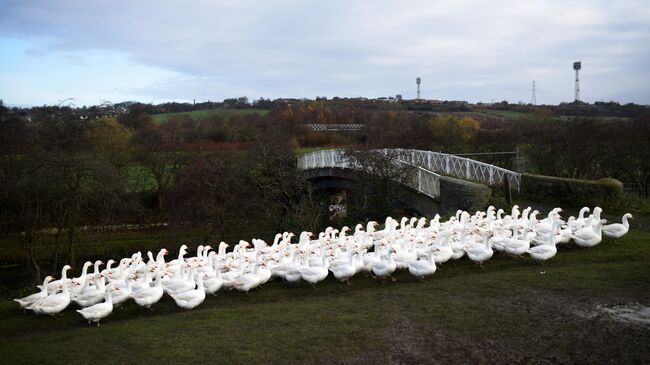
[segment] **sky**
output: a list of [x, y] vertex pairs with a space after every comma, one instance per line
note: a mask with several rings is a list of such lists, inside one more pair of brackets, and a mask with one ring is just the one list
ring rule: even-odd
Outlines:
[[581, 99], [588, 102], [611, 101], [650, 104], [650, 4], [647, 0], [629, 1], [582, 1], [560, 0], [530, 1], [415, 0], [405, 1], [364, 0], [292, 1], [287, 0], [189, 1], [141, 1], [0, 0], [0, 97], [6, 104], [19, 106], [54, 104], [71, 97], [78, 106], [132, 100], [147, 102], [221, 100], [228, 97], [269, 98], [362, 97], [402, 96], [408, 99], [416, 97], [416, 77], [422, 77], [422, 98], [445, 100], [531, 102], [531, 83], [535, 79], [537, 104], [554, 104], [573, 100], [574, 84], [573, 62], [581, 60]]

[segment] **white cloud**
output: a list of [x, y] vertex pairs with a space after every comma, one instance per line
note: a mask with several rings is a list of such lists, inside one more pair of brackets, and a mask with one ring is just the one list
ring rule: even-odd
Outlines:
[[530, 80], [537, 79], [539, 87], [538, 101], [553, 103], [570, 100], [572, 95], [572, 60], [583, 59], [584, 96], [589, 101], [614, 99], [650, 103], [650, 89], [639, 78], [650, 79], [650, 10], [644, 1], [408, 1], [347, 1], [311, 2], [285, 1], [201, 1], [196, 2], [148, 1], [56, 1], [8, 1], [0, 18], [0, 36], [25, 39], [34, 43], [33, 56], [60, 52], [81, 57], [91, 49], [125, 54], [133, 63], [173, 73], [146, 86], [131, 85], [125, 77], [122, 89], [136, 91], [155, 100], [203, 98], [216, 99], [240, 95], [273, 97], [290, 96], [375, 96], [400, 94], [413, 97], [415, 76], [422, 76], [424, 97], [445, 99], [528, 101]]

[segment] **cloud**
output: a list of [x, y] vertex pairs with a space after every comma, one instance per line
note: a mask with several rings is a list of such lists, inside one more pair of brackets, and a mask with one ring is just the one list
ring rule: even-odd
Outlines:
[[134, 64], [170, 71], [171, 75], [153, 81], [148, 85], [130, 86], [128, 78], [123, 80], [125, 95], [133, 91], [157, 100], [202, 98], [214, 100], [232, 96], [267, 97], [357, 96], [414, 95], [416, 76], [422, 76], [424, 97], [444, 99], [528, 101], [531, 80], [538, 80], [538, 101], [552, 103], [570, 100], [572, 96], [572, 61], [583, 60], [584, 95], [586, 100], [619, 99], [650, 103], [650, 88], [636, 81], [650, 76], [650, 9], [641, 1], [434, 1], [336, 1], [320, 2], [290, 1], [245, 1], [197, 1], [190, 3], [175, 1], [7, 1], [0, 16], [0, 36], [26, 40], [34, 45], [28, 54], [35, 56], [63, 53], [84, 63], [84, 53], [97, 50], [124, 55]]

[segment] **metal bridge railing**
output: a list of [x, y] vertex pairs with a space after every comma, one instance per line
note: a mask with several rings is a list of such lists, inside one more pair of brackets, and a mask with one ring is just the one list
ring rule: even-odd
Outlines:
[[[438, 198], [440, 195], [440, 175], [419, 166], [415, 166], [401, 159], [397, 158], [395, 162], [407, 168], [405, 176], [400, 182], [418, 191], [419, 192], [432, 198]], [[356, 165], [342, 150], [322, 150], [303, 155], [298, 158], [298, 169], [305, 170], [323, 168], [339, 168], [360, 169], [360, 166]]]
[[496, 185], [502, 182], [504, 177], [508, 179], [511, 186], [515, 187], [519, 192], [521, 185], [521, 174], [510, 170], [482, 162], [463, 157], [453, 155], [430, 151], [402, 149], [395, 149], [393, 150], [382, 150], [386, 153], [396, 153], [399, 158], [413, 165], [423, 167], [432, 171], [483, 183], [489, 185]]
[[[428, 191], [427, 195], [434, 197], [439, 195], [439, 173], [479, 182], [489, 185], [497, 185], [507, 178], [511, 186], [520, 191], [521, 187], [521, 174], [497, 166], [466, 158], [437, 152], [405, 149], [383, 149], [382, 153], [408, 165], [421, 169], [417, 181], [418, 191]], [[303, 170], [326, 167], [352, 168], [351, 163], [341, 150], [321, 150], [301, 156], [298, 160], [298, 167]], [[435, 174], [435, 178], [429, 175]]]

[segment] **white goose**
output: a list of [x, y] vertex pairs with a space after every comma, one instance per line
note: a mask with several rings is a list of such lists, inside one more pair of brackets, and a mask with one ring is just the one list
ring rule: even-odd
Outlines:
[[588, 225], [575, 232], [572, 236], [573, 240], [578, 246], [587, 248], [592, 247], [598, 244], [602, 241], [602, 233], [601, 228], [605, 220], [600, 220], [594, 225]]
[[[73, 292], [79, 292], [83, 290], [86, 286], [88, 279], [92, 279], [92, 275], [89, 275], [87, 272], [90, 266], [92, 266], [92, 262], [86, 261], [83, 266], [81, 276], [72, 278], [71, 281], [73, 284]], [[60, 281], [50, 282], [48, 290], [53, 291], [57, 289], [54, 289], [60, 285]]]
[[548, 237], [547, 241], [543, 244], [533, 247], [526, 251], [534, 261], [542, 263], [547, 260], [555, 256], [557, 251], [555, 236], [553, 229], [547, 233]]
[[523, 232], [521, 239], [516, 236], [516, 232], [513, 232], [513, 237], [507, 241], [504, 245], [505, 251], [507, 254], [516, 256], [521, 255], [527, 251], [530, 247], [530, 239], [528, 233], [530, 228], [526, 227]]
[[[38, 314], [44, 314], [55, 315], [61, 312], [69, 305], [70, 301], [70, 296], [67, 285], [61, 284], [62, 292], [60, 293], [52, 294], [33, 303], [33, 304], [26, 308], [31, 310]], [[64, 268], [65, 269], [67, 267], [66, 271], [71, 266], [67, 265]]]
[[325, 247], [324, 244], [321, 248], [321, 265], [315, 266], [310, 266], [300, 269], [302, 279], [309, 283], [313, 285], [323, 280], [328, 276], [329, 270], [329, 262], [325, 253]]
[[187, 272], [183, 275], [182, 273], [167, 281], [163, 282], [163, 287], [166, 293], [170, 294], [174, 294], [180, 292], [192, 289], [197, 285], [193, 279], [194, 275], [197, 271], [195, 267], [191, 267], [190, 264], [185, 264], [188, 268]]
[[434, 242], [435, 249], [433, 252], [433, 256], [436, 264], [441, 264], [446, 262], [450, 260], [454, 254], [452, 249], [449, 243], [451, 234], [447, 233], [444, 233], [438, 236], [439, 242], [437, 239], [435, 244]]
[[114, 307], [118, 307], [129, 299], [132, 290], [131, 281], [126, 278], [121, 284], [113, 283], [114, 285], [107, 286], [107, 291], [111, 293], [112, 302]]
[[155, 279], [154, 286], [146, 288], [136, 291], [132, 292], [130, 295], [138, 305], [151, 309], [150, 306], [158, 302], [162, 298], [163, 294], [163, 290], [161, 278], [162, 275], [161, 272], [157, 272]]
[[221, 276], [221, 261], [219, 256], [216, 255], [212, 258], [213, 262], [213, 266], [214, 270], [213, 273], [209, 274], [204, 279], [204, 285], [206, 294], [215, 294], [223, 285], [223, 280]]
[[[99, 303], [76, 311], [79, 313], [87, 320], [89, 324], [92, 322], [96, 322], [98, 327], [100, 325], [99, 321], [104, 318], [111, 314], [113, 310], [113, 302], [112, 297], [110, 291], [106, 291], [104, 295], [105, 302]], [[119, 291], [120, 289], [116, 287], [115, 291]]]
[[169, 295], [173, 298], [177, 305], [185, 309], [193, 309], [204, 301], [206, 296], [205, 290], [203, 282], [203, 274], [197, 274], [195, 275], [195, 279], [197, 283], [197, 288], [172, 294]]
[[348, 252], [347, 262], [338, 264], [329, 268], [332, 272], [335, 278], [339, 281], [347, 281], [348, 284], [350, 284], [350, 278], [355, 275], [357, 271], [357, 267], [353, 260], [354, 252], [351, 248]]
[[616, 223], [602, 226], [602, 234], [609, 238], [617, 239], [623, 236], [628, 233], [630, 227], [629, 224], [628, 219], [634, 219], [633, 215], [629, 213], [625, 213], [622, 218], [622, 223]]
[[396, 269], [396, 264], [393, 259], [393, 254], [396, 251], [390, 246], [387, 253], [387, 258], [378, 262], [372, 264], [372, 271], [374, 275], [380, 278], [384, 278], [388, 276], [394, 281], [391, 275]]
[[20, 307], [24, 309], [39, 300], [47, 297], [48, 293], [47, 287], [49, 282], [53, 280], [53, 276], [47, 276], [44, 281], [41, 287], [41, 291], [19, 299], [14, 299], [15, 302], [19, 303]]
[[238, 290], [242, 291], [247, 292], [256, 287], [260, 285], [261, 279], [259, 275], [258, 276], [260, 263], [258, 254], [256, 254], [255, 264], [253, 271], [239, 276], [234, 280], [233, 287]]
[[493, 255], [493, 251], [488, 239], [489, 233], [484, 231], [483, 235], [483, 244], [475, 244], [466, 249], [467, 255], [470, 260], [479, 265], [481, 265], [486, 261], [490, 259]]
[[61, 278], [57, 280], [53, 281], [50, 282], [47, 287], [49, 293], [50, 292], [55, 292], [63, 286], [65, 285], [69, 285], [72, 281], [67, 278], [67, 271], [71, 269], [71, 265], [66, 265], [62, 268], [61, 273]]
[[88, 286], [86, 290], [80, 294], [76, 295], [73, 299], [76, 303], [82, 307], [87, 307], [99, 303], [103, 299], [105, 291], [105, 278], [99, 274], [93, 278], [94, 286]]
[[432, 253], [435, 248], [431, 247], [427, 254], [426, 259], [413, 261], [408, 263], [408, 269], [410, 273], [418, 279], [423, 280], [425, 276], [433, 275], [436, 271], [437, 267]]

